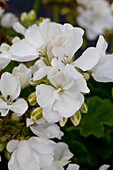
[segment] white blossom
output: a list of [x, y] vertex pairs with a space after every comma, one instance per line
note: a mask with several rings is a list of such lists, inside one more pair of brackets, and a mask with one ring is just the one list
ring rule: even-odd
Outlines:
[[[63, 25], [52, 22], [49, 23], [47, 20], [44, 20], [39, 26], [39, 27], [36, 25], [34, 25], [28, 28], [25, 33], [25, 38], [20, 41], [21, 42], [16, 43], [11, 47], [10, 51], [12, 55], [12, 60], [21, 61], [28, 61], [33, 60], [39, 57], [40, 56], [44, 57], [44, 56], [48, 55], [49, 62], [56, 56], [57, 56], [57, 52], [56, 54], [57, 49], [54, 49], [52, 54], [52, 49], [55, 47], [59, 48], [60, 51], [63, 51], [64, 58], [66, 59], [67, 55], [69, 57], [68, 61], [70, 61], [75, 52], [81, 47], [83, 41], [82, 37], [84, 32], [81, 28], [73, 27], [73, 26], [69, 24], [65, 24]], [[63, 56], [59, 56], [57, 57], [62, 57]], [[71, 51], [70, 49], [71, 47]]]
[[[55, 143], [54, 157], [54, 161], [53, 161], [51, 166], [46, 169], [42, 169], [45, 170], [64, 170], [64, 169], [63, 167], [69, 163], [71, 158], [73, 157], [73, 155], [68, 148], [68, 145], [64, 143], [60, 142], [56, 144]], [[70, 166], [66, 169], [69, 170], [74, 170], [69, 168], [71, 167]], [[79, 170], [77, 169], [73, 169], [76, 170]], [[75, 166], [73, 167], [75, 168]]]
[[0, 108], [1, 116], [6, 116], [8, 114], [9, 110], [13, 111], [17, 116], [21, 116], [25, 113], [28, 108], [27, 102], [23, 99], [22, 98], [18, 99], [17, 98], [19, 97], [21, 90], [21, 88], [19, 80], [11, 74], [7, 72], [6, 72], [2, 74], [0, 81], [0, 90], [4, 98], [4, 101], [1, 97], [0, 100]]
[[17, 141], [19, 140], [14, 140], [10, 141], [7, 145], [7, 149], [9, 152], [13, 152], [10, 160], [8, 164], [8, 166], [9, 170], [15, 170], [13, 169], [20, 170], [40, 170], [41, 168], [45, 168], [50, 166], [52, 164], [53, 158], [54, 144], [54, 142], [49, 140], [43, 139], [36, 137], [31, 137], [30, 139], [26, 141], [27, 140]]
[[87, 1], [84, 5], [85, 10], [82, 11], [82, 13], [80, 9], [80, 13], [77, 18], [78, 25], [82, 26], [81, 27], [86, 29], [86, 34], [89, 40], [91, 40], [96, 39], [98, 35], [103, 34], [104, 34], [104, 29], [106, 28], [111, 30], [113, 27], [113, 18], [109, 2], [108, 2], [105, 0], [91, 0]]
[[45, 120], [44, 122], [40, 123], [39, 121], [35, 121], [35, 124], [32, 126], [30, 126], [31, 131], [36, 135], [40, 137], [46, 138], [50, 138], [48, 139], [52, 138], [56, 138], [61, 139], [62, 135], [63, 137], [63, 133], [60, 129], [59, 126], [55, 124], [51, 124], [49, 123]]
[[29, 85], [29, 81], [31, 78], [31, 69], [27, 68], [24, 64], [20, 64], [19, 66], [13, 68], [12, 74], [16, 77], [17, 77], [21, 84], [21, 88], [23, 89], [24, 88], [28, 85]]
[[97, 81], [100, 82], [113, 82], [113, 69], [112, 65], [113, 61], [113, 54], [109, 55], [106, 55], [107, 44], [103, 37], [101, 36], [100, 36], [96, 46], [96, 48], [92, 47], [88, 48], [82, 55], [82, 56], [75, 61], [74, 60], [73, 65], [83, 70], [84, 71], [91, 70], [93, 78]]
[[14, 14], [10, 13], [6, 13], [2, 16], [1, 21], [1, 26], [5, 28], [9, 28], [13, 26], [14, 23], [18, 21], [18, 19]]
[[36, 89], [37, 101], [39, 105], [43, 108], [43, 110], [42, 112], [45, 119], [49, 122], [55, 122], [59, 121], [62, 117], [70, 117], [78, 110], [79, 110], [84, 101], [84, 98], [80, 91], [80, 89], [76, 81], [71, 77], [64, 72], [62, 71], [57, 71], [55, 74], [54, 70], [52, 73], [51, 71], [51, 76], [48, 76], [48, 78], [50, 82], [53, 86], [43, 84], [37, 85]]

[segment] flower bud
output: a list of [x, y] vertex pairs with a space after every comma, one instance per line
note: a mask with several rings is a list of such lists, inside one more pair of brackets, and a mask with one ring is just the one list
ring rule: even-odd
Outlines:
[[36, 121], [42, 117], [42, 108], [40, 107], [38, 107], [34, 109], [31, 114], [31, 119], [34, 121]]
[[81, 117], [81, 112], [79, 111], [77, 111], [70, 119], [72, 123], [76, 126], [80, 123]]
[[11, 116], [11, 120], [15, 121], [19, 121], [20, 119], [21, 118], [17, 117], [15, 113], [12, 113]]
[[34, 21], [36, 18], [36, 14], [34, 10], [31, 10], [28, 14], [28, 18], [30, 21]]
[[31, 106], [34, 106], [36, 103], [36, 93], [34, 92], [32, 93], [28, 96], [28, 101]]
[[33, 79], [30, 79], [29, 83], [31, 84], [29, 85], [35, 86], [39, 85], [42, 81], [42, 80], [33, 81]]
[[88, 109], [88, 105], [87, 107], [86, 103], [83, 103], [80, 109], [81, 112], [83, 113], [87, 113]]
[[11, 159], [11, 153], [9, 153], [6, 149], [5, 152], [5, 156], [8, 161]]
[[20, 17], [20, 22], [23, 23], [27, 21], [28, 19], [28, 14], [25, 12], [23, 12]]
[[89, 80], [90, 76], [88, 73], [83, 73], [84, 78], [86, 81]]
[[59, 122], [59, 123], [61, 127], [65, 126], [66, 122], [67, 124], [68, 118], [63, 117]]

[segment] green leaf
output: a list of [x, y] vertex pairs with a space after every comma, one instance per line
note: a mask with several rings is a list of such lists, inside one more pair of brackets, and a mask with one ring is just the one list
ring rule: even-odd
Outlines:
[[79, 126], [76, 128], [80, 129], [80, 134], [85, 137], [86, 137], [92, 134], [97, 137], [99, 138], [100, 137], [104, 136], [104, 125], [113, 126], [113, 106], [109, 99], [105, 99], [103, 100], [100, 98], [96, 96], [94, 97], [90, 97], [87, 101], [88, 109], [88, 113], [83, 116]]

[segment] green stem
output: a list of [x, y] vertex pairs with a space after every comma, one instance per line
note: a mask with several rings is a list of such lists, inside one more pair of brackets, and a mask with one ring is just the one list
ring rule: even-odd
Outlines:
[[53, 9], [54, 14], [53, 18], [55, 22], [59, 22], [59, 6], [55, 5]]
[[37, 13], [39, 8], [40, 2], [40, 0], [34, 0], [33, 8], [36, 13]]

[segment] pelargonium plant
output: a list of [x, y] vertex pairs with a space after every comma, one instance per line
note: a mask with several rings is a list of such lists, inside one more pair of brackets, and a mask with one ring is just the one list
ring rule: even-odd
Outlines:
[[[29, 15], [29, 19], [30, 21], [27, 26], [14, 19], [16, 17], [2, 16], [1, 25], [7, 29], [11, 26], [14, 32], [14, 36], [11, 36], [8, 42], [5, 41], [1, 43], [0, 50], [0, 67], [1, 71], [0, 86], [0, 151], [3, 152], [8, 160], [8, 169], [11, 170], [76, 170], [81, 166], [75, 163], [70, 163], [72, 157], [74, 157], [73, 153], [71, 153], [67, 144], [60, 139], [66, 135], [61, 131], [60, 127], [66, 126], [66, 122], [70, 120], [75, 128], [80, 122], [84, 116], [82, 113], [87, 113], [88, 109], [85, 98], [86, 95], [90, 93], [90, 89], [87, 84], [91, 76], [96, 82], [113, 82], [113, 69], [112, 65], [113, 61], [113, 54], [106, 54], [106, 50], [108, 45], [103, 36], [100, 35], [96, 45], [96, 47], [89, 47], [76, 59], [76, 54], [83, 44], [83, 38], [84, 30], [78, 27], [74, 27], [68, 23], [63, 24], [52, 22], [48, 19], [44, 19], [41, 21], [35, 21], [33, 10]], [[109, 165], [102, 165], [99, 170], [104, 170], [109, 168]], [[22, 16], [21, 21], [25, 20], [25, 12]], [[13, 22], [9, 22], [10, 19]]]

